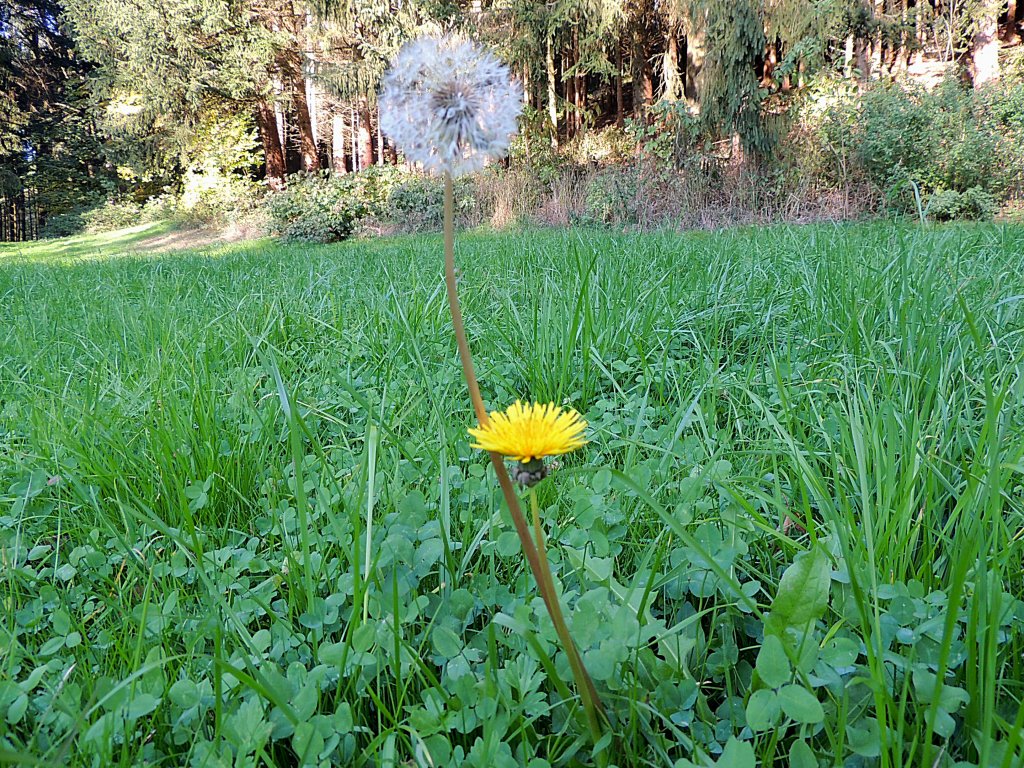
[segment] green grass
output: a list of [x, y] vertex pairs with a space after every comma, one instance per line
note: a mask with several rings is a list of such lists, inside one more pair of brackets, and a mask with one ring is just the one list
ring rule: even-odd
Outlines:
[[539, 487], [555, 574], [575, 637], [614, 723], [611, 743], [593, 755], [551, 623], [532, 586], [494, 479], [465, 437], [471, 418], [443, 292], [439, 238], [417, 237], [318, 247], [261, 243], [161, 256], [132, 256], [124, 242], [59, 241], [0, 251], [0, 762], [81, 766], [518, 765], [721, 766], [1019, 766], [1022, 759], [1024, 463], [1024, 226], [918, 227], [884, 224], [617, 236], [591, 230], [465, 235], [457, 245], [464, 309], [486, 401], [501, 408], [517, 397], [568, 402], [586, 414], [592, 440]]

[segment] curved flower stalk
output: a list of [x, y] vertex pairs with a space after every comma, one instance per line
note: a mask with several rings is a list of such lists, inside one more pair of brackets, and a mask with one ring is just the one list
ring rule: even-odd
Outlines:
[[405, 45], [385, 77], [380, 97], [381, 127], [410, 160], [444, 176], [444, 239], [446, 288], [460, 359], [479, 427], [473, 431], [479, 446], [488, 451], [526, 558], [571, 667], [595, 745], [602, 738], [602, 719], [607, 719], [596, 690], [569, 631], [550, 572], [535, 496], [531, 488], [534, 530], [533, 537], [504, 461], [506, 451], [520, 462], [516, 480], [531, 486], [544, 476], [543, 457], [573, 450], [585, 442], [581, 434], [586, 425], [575, 412], [564, 413], [553, 405], [514, 406], [505, 414], [488, 414], [481, 397], [458, 298], [454, 257], [454, 177], [481, 168], [487, 161], [503, 157], [515, 132], [521, 107], [521, 90], [510, 79], [508, 68], [477, 44], [455, 37], [424, 38]]

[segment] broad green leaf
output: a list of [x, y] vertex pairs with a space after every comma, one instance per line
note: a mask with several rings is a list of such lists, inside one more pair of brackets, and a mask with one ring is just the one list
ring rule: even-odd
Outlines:
[[439, 655], [446, 659], [451, 659], [456, 657], [463, 651], [463, 645], [461, 640], [457, 634], [450, 628], [442, 626], [436, 626], [431, 635], [434, 648]]
[[746, 706], [746, 715], [747, 723], [754, 732], [769, 730], [774, 727], [779, 719], [780, 707], [776, 693], [771, 690], [764, 689], [753, 692]]
[[182, 708], [189, 708], [197, 705], [201, 698], [198, 686], [192, 680], [184, 679], [174, 683], [168, 691], [168, 695], [171, 701], [176, 705]]
[[856, 727], [852, 725], [847, 725], [846, 730], [847, 742], [854, 753], [863, 757], [872, 758], [878, 757], [881, 752], [881, 743], [877, 720], [866, 718], [858, 721], [857, 725], [867, 727]]
[[778, 695], [779, 702], [784, 713], [795, 721], [802, 724], [816, 724], [822, 722], [824, 718], [824, 712], [820, 703], [813, 694], [801, 686], [793, 684], [785, 686], [779, 690]]
[[299, 765], [303, 766], [314, 765], [318, 763], [319, 756], [325, 745], [324, 738], [311, 722], [299, 722], [295, 728], [295, 732], [292, 737], [292, 747], [299, 760]]
[[6, 717], [8, 723], [12, 725], [17, 725], [21, 720], [27, 709], [29, 701], [27, 694], [21, 693], [13, 702], [8, 709]]
[[756, 660], [756, 670], [762, 681], [767, 685], [773, 688], [777, 688], [790, 681], [791, 673], [791, 668], [782, 643], [776, 635], [766, 635]]
[[521, 553], [521, 545], [518, 535], [513, 531], [505, 531], [497, 538], [497, 550], [499, 555], [503, 557], [511, 557], [517, 554]]
[[802, 740], [797, 740], [792, 744], [789, 754], [789, 768], [818, 768], [818, 762], [812, 750], [806, 742]]
[[789, 628], [802, 630], [810, 623], [822, 617], [827, 607], [831, 581], [831, 567], [827, 556], [822, 549], [817, 547], [809, 551], [797, 555], [793, 562], [784, 572], [768, 615], [766, 629], [780, 634]]
[[716, 763], [717, 768], [755, 768], [756, 764], [755, 754], [752, 746], [748, 743], [739, 741], [734, 737], [730, 737], [721, 755]]
[[160, 703], [160, 699], [148, 693], [138, 693], [130, 701], [127, 707], [126, 716], [129, 720], [134, 720], [146, 716], [155, 710]]
[[345, 656], [346, 648], [343, 642], [321, 645], [318, 651], [318, 656], [321, 663], [332, 665], [340, 665]]
[[825, 662], [834, 667], [842, 668], [854, 665], [859, 657], [859, 645], [854, 639], [843, 637], [835, 637], [828, 641], [821, 650], [820, 655]]

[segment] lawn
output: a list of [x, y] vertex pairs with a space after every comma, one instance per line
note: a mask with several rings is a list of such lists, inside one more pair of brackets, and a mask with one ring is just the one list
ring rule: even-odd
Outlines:
[[486, 456], [470, 448], [466, 428], [473, 425], [445, 301], [439, 236], [384, 239], [317, 247], [262, 242], [162, 255], [131, 254], [131, 239], [0, 246], [0, 763], [78, 766], [144, 765], [623, 766], [996, 766], [1018, 768], [1024, 753], [1024, 617], [1022, 559], [1024, 532], [1024, 226], [982, 225], [935, 228], [879, 223], [636, 235], [580, 230], [469, 234], [457, 243], [463, 306], [486, 402], [499, 409], [520, 397], [571, 404], [590, 421], [589, 441], [537, 487], [553, 568], [574, 635], [612, 721], [603, 748], [593, 752], [566, 660], [528, 572]]

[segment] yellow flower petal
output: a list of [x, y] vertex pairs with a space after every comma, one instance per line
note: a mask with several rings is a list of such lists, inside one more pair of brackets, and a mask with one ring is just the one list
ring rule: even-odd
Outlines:
[[587, 424], [575, 410], [562, 408], [552, 403], [544, 405], [537, 403], [523, 404], [517, 401], [504, 412], [490, 412], [488, 423], [467, 431], [477, 440], [471, 447], [498, 453], [524, 463], [550, 456], [568, 453], [586, 444], [584, 434]]

